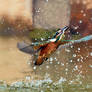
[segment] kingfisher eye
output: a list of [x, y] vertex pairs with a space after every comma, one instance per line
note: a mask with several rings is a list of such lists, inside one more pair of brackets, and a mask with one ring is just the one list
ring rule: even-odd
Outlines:
[[56, 32], [56, 35], [60, 34], [58, 33], [60, 32]]

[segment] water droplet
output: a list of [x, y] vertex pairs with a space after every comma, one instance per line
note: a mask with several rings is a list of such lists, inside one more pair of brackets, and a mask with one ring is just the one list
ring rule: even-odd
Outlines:
[[36, 67], [36, 66], [34, 66], [33, 68], [35, 71]]
[[76, 54], [73, 54], [73, 57], [76, 57]]
[[30, 80], [30, 76], [26, 76], [25, 80], [26, 78], [26, 80]]
[[30, 65], [30, 61], [28, 61], [27, 64]]
[[65, 71], [68, 71], [68, 68], [66, 68]]
[[68, 61], [71, 62], [73, 62], [73, 60]]
[[85, 11], [81, 10], [81, 14], [82, 13]]
[[45, 39], [41, 38], [41, 42], [42, 41]]
[[41, 92], [44, 92], [42, 89]]
[[92, 17], [89, 19], [92, 20]]
[[60, 84], [65, 81], [66, 81], [66, 79], [62, 77], [61, 77], [58, 82], [58, 84]]
[[78, 57], [77, 61], [79, 62], [80, 60]]
[[54, 59], [57, 61], [57, 60], [56, 56]]
[[40, 13], [40, 8], [37, 10], [35, 11], [38, 13]]
[[82, 59], [83, 59], [82, 55], [81, 58]]
[[80, 50], [80, 48], [77, 49]]
[[80, 27], [77, 26], [73, 28], [75, 29], [76, 30]]
[[50, 62], [51, 65], [53, 62]]
[[53, 58], [52, 57], [48, 60], [53, 61]]
[[64, 63], [61, 63], [61, 66], [64, 66]]
[[86, 16], [85, 12], [83, 15], [84, 16]]
[[80, 25], [83, 21], [81, 20], [79, 21]]
[[73, 46], [70, 47], [73, 48]]
[[50, 66], [46, 66], [47, 70], [49, 67]]
[[76, 65], [73, 70], [75, 71], [78, 70], [78, 66]]
[[78, 69], [78, 66], [76, 64], [75, 69]]
[[60, 64], [60, 62], [57, 62], [57, 64]]
[[89, 65], [90, 68], [92, 68], [92, 65]]
[[92, 52], [91, 51], [90, 56], [92, 56]]

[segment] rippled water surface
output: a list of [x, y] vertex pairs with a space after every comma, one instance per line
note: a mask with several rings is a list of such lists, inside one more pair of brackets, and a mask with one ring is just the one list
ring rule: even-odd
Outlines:
[[[1, 37], [0, 40], [1, 45], [0, 46], [1, 51], [0, 54], [0, 66], [1, 64], [0, 71], [1, 71], [0, 74], [0, 92], [31, 92], [29, 91], [36, 92], [73, 92], [71, 91], [78, 92], [91, 92], [92, 88], [92, 46], [91, 41], [86, 42], [72, 45], [68, 47], [64, 48], [60, 47], [52, 56], [40, 66], [33, 66], [32, 63], [30, 65], [29, 63], [32, 62], [31, 58], [32, 58], [31, 56], [23, 53], [19, 51], [18, 50], [16, 46], [17, 42], [24, 40], [28, 41], [29, 40], [25, 37], [24, 37], [20, 39], [19, 37], [9, 38], [8, 39]], [[5, 81], [3, 80], [7, 80], [7, 82]], [[9, 85], [7, 84], [8, 82], [9, 84]]]

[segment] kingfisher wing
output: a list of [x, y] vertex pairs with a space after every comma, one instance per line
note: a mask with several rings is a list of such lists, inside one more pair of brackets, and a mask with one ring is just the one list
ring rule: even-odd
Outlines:
[[17, 46], [20, 51], [30, 54], [32, 54], [36, 53], [36, 50], [34, 50], [34, 46], [31, 45], [24, 42], [20, 42], [16, 44], [18, 45]]
[[29, 44], [25, 42], [21, 42], [17, 43], [17, 46], [20, 51], [30, 54], [34, 54], [41, 50], [41, 46], [42, 47], [49, 43], [50, 42], [38, 42], [40, 43], [37, 42]]
[[88, 41], [92, 39], [92, 35], [88, 35], [88, 36], [81, 38], [77, 40], [62, 40], [64, 41], [68, 42], [62, 46], [65, 47], [66, 47], [75, 43], [87, 42]]

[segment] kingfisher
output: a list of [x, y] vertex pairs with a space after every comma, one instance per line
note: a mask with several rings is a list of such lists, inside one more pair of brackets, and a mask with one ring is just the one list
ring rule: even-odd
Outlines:
[[92, 35], [88, 36], [85, 37], [77, 40], [65, 40], [65, 35], [70, 29], [70, 27], [66, 26], [64, 28], [60, 29], [58, 29], [54, 36], [50, 39], [46, 41], [42, 42], [37, 42], [29, 44], [25, 43], [26, 42], [21, 42], [17, 44], [17, 46], [21, 52], [22, 51], [25, 52], [29, 54], [34, 54], [32, 55], [37, 54], [37, 59], [35, 61], [34, 65], [40, 65], [49, 58], [51, 54], [55, 52], [60, 45], [68, 46], [74, 43], [79, 43], [83, 41], [87, 41], [92, 39]]

